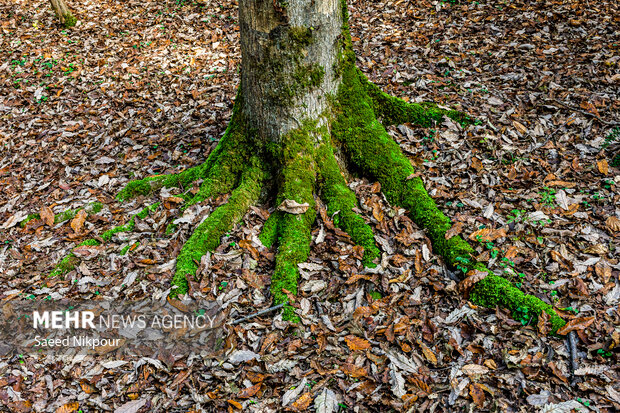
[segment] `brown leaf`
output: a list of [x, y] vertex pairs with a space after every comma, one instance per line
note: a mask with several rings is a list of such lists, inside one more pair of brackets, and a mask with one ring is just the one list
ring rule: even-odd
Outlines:
[[522, 124], [516, 121], [512, 121], [513, 125], [522, 135], [525, 135], [527, 132], [527, 127], [526, 127]]
[[460, 282], [458, 286], [460, 291], [466, 296], [467, 296], [473, 285], [482, 280], [489, 274], [487, 272], [478, 270], [471, 270], [466, 274], [466, 278]]
[[81, 380], [79, 384], [83, 391], [88, 394], [91, 394], [97, 391], [97, 390], [92, 384], [88, 383], [89, 382], [85, 380]]
[[478, 408], [482, 408], [484, 404], [485, 398], [485, 396], [483, 388], [480, 384], [476, 383], [471, 383], [469, 387], [469, 393], [472, 398], [473, 402], [475, 403]]
[[56, 409], [56, 413], [69, 413], [77, 411], [79, 408], [79, 403], [77, 402], [72, 402], [64, 405]]
[[552, 361], [548, 363], [548, 365], [555, 376], [565, 383], [568, 383], [568, 379], [556, 365], [555, 362]]
[[488, 373], [489, 369], [486, 367], [481, 365], [475, 364], [467, 364], [462, 367], [462, 372], [468, 375], [469, 376], [474, 376], [474, 377], [483, 375]]
[[590, 326], [594, 322], [595, 318], [594, 315], [590, 317], [581, 317], [575, 318], [569, 321], [566, 325], [559, 329], [557, 333], [561, 335], [567, 335], [570, 331], [583, 330]]
[[471, 161], [471, 167], [478, 171], [479, 172], [484, 169], [484, 167], [481, 161], [481, 160], [476, 157], [473, 157]]
[[476, 240], [480, 242], [490, 242], [495, 240], [499, 238], [507, 237], [506, 228], [495, 229], [485, 228], [476, 231], [472, 233], [469, 237], [470, 240]]
[[347, 345], [350, 349], [352, 351], [356, 351], [369, 349], [371, 346], [370, 342], [367, 340], [353, 335], [349, 335], [345, 337], [345, 341]]
[[425, 344], [419, 339], [418, 338], [417, 342], [420, 347], [421, 347], [423, 354], [428, 361], [434, 365], [436, 365], [438, 361], [437, 358], [432, 350]]
[[607, 227], [608, 228], [612, 231], [615, 232], [619, 232], [620, 230], [620, 219], [614, 216], [609, 216], [611, 217], [608, 217], [605, 223]]
[[305, 213], [309, 208], [309, 203], [301, 203], [301, 204], [294, 200], [286, 199], [279, 205], [277, 209], [291, 214], [298, 215]]
[[307, 410], [309, 406], [313, 399], [312, 398], [312, 392], [308, 392], [303, 394], [290, 406], [294, 409], [298, 411], [303, 411]]
[[541, 311], [540, 315], [539, 315], [537, 324], [537, 328], [539, 332], [542, 336], [546, 336], [549, 332], [550, 331], [549, 324], [548, 322], [550, 317], [549, 316], [545, 311]]
[[366, 376], [368, 374], [365, 368], [363, 367], [359, 367], [351, 363], [345, 363], [340, 366], [341, 370], [346, 374], [352, 377], [357, 378]]
[[54, 214], [51, 208], [47, 206], [43, 206], [41, 209], [40, 214], [41, 218], [45, 224], [46, 224], [50, 227], [54, 227]]
[[456, 222], [445, 234], [445, 239], [450, 239], [453, 237], [458, 235], [462, 232], [464, 224], [463, 222]]
[[607, 160], [603, 159], [598, 161], [597, 160], [597, 165], [599, 172], [603, 174], [603, 175], [607, 175], [609, 171], [609, 166]]
[[78, 257], [87, 260], [92, 259], [98, 256], [101, 251], [101, 247], [97, 246], [82, 245], [77, 247], [73, 249], [73, 253]]
[[76, 215], [71, 222], [70, 225], [76, 234], [81, 232], [82, 229], [88, 215], [86, 211], [82, 208]]
[[362, 279], [363, 279], [368, 281], [372, 279], [372, 276], [367, 274], [354, 274], [350, 277], [349, 277], [345, 283], [346, 284], [352, 284]]
[[241, 410], [242, 409], [242, 405], [238, 402], [234, 400], [230, 399], [226, 401], [230, 404], [230, 405], [235, 407], [236, 408]]
[[238, 393], [237, 397], [245, 399], [246, 398], [250, 398], [257, 394], [260, 389], [262, 385], [262, 383], [258, 383], [258, 384], [243, 389]]

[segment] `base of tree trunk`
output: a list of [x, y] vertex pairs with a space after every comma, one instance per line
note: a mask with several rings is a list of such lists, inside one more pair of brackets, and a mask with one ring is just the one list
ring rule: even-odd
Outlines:
[[[259, 238], [266, 247], [278, 244], [275, 269], [270, 287], [275, 305], [288, 301], [288, 294], [296, 295], [299, 274], [298, 265], [308, 258], [311, 241], [311, 228], [316, 216], [315, 193], [327, 204], [329, 216], [336, 213], [334, 223], [349, 234], [354, 242], [364, 248], [363, 264], [373, 267], [380, 255], [371, 229], [354, 210], [357, 206], [355, 195], [347, 186], [334, 152], [342, 153], [356, 172], [381, 183], [381, 189], [390, 203], [405, 208], [415, 223], [426, 231], [435, 252], [442, 256], [447, 266], [477, 280], [468, 294], [474, 304], [492, 308], [499, 306], [511, 310], [515, 318], [532, 322], [543, 312], [548, 314], [553, 332], [565, 324], [550, 305], [533, 296], [525, 294], [505, 279], [494, 274], [482, 263], [475, 261], [473, 248], [458, 235], [446, 240], [446, 233], [453, 224], [436, 206], [410, 162], [387, 133], [383, 124], [407, 122], [422, 126], [429, 126], [447, 116], [465, 125], [472, 120], [460, 112], [441, 109], [431, 104], [410, 104], [386, 94], [364, 77], [352, 64], [345, 71], [338, 95], [333, 104], [331, 130], [314, 122], [304, 122], [277, 145], [255, 146], [257, 141], [247, 138], [241, 108], [244, 98], [237, 96], [231, 122], [223, 138], [204, 164], [173, 175], [151, 177], [130, 183], [117, 195], [120, 201], [151, 193], [163, 187], [184, 187], [199, 179], [204, 180], [197, 194], [186, 197], [186, 207], [220, 194], [232, 193], [227, 203], [219, 207], [196, 229], [179, 254], [173, 279], [173, 297], [188, 292], [188, 277], [195, 277], [201, 257], [218, 246], [221, 238], [237, 222], [241, 220], [250, 206], [257, 201], [267, 181], [278, 182], [276, 206], [294, 198], [298, 204], [306, 204], [307, 210], [299, 214], [276, 210], [266, 222]], [[284, 319], [296, 319], [293, 307], [285, 306]], [[270, 169], [270, 165], [278, 165], [277, 171]]]
[[66, 4], [65, 0], [50, 0], [51, 6], [60, 22], [65, 28], [69, 28], [75, 26], [77, 23], [77, 19], [73, 15]]
[[[263, 190], [273, 182], [276, 190], [275, 204], [278, 208], [265, 223], [259, 239], [268, 247], [277, 244], [275, 268], [270, 288], [275, 304], [283, 303], [296, 294], [299, 275], [298, 265], [308, 259], [311, 242], [311, 227], [316, 217], [315, 195], [321, 197], [336, 225], [349, 234], [354, 242], [364, 248], [363, 264], [373, 267], [380, 256], [371, 229], [356, 212], [357, 199], [345, 182], [342, 167], [334, 153], [339, 153], [353, 172], [380, 183], [382, 191], [390, 204], [404, 208], [415, 223], [426, 231], [435, 253], [441, 256], [448, 268], [462, 272], [469, 286], [469, 299], [475, 304], [493, 308], [500, 306], [510, 310], [514, 318], [527, 323], [536, 322], [541, 315], [551, 323], [550, 331], [555, 332], [565, 323], [548, 304], [533, 296], [524, 294], [509, 281], [496, 275], [474, 257], [475, 250], [460, 236], [446, 237], [452, 223], [437, 207], [411, 163], [385, 130], [386, 125], [406, 123], [427, 127], [442, 121], [446, 116], [466, 127], [473, 120], [460, 112], [440, 108], [433, 104], [411, 104], [386, 94], [373, 84], [357, 69], [347, 22], [346, 3], [343, 1], [343, 21], [340, 52], [329, 74], [339, 80], [336, 95], [324, 95], [321, 102], [329, 101], [326, 111], [311, 119], [296, 119], [294, 114], [283, 120], [289, 125], [298, 126], [272, 139], [260, 139], [250, 125], [262, 124], [255, 118], [269, 113], [256, 96], [246, 107], [243, 84], [236, 99], [231, 120], [226, 132], [205, 163], [177, 174], [151, 177], [129, 183], [118, 195], [119, 202], [141, 195], [147, 195], [163, 187], [186, 187], [196, 180], [204, 180], [196, 194], [184, 194], [184, 208], [218, 195], [230, 193], [229, 199], [197, 226], [177, 257], [172, 297], [188, 293], [188, 278], [195, 277], [201, 257], [218, 246], [222, 236], [241, 220], [250, 206], [257, 202]], [[283, 54], [291, 66], [287, 70], [302, 81], [313, 72], [298, 56]], [[269, 36], [277, 39], [306, 38], [313, 30], [300, 31], [284, 25], [282, 31], [271, 29]], [[281, 83], [286, 87], [281, 89], [292, 93], [317, 87], [318, 82]], [[133, 229], [133, 218], [127, 225], [107, 231], [101, 238], [105, 241], [114, 233]], [[294, 308], [286, 304], [283, 317], [289, 320], [296, 320]], [[269, 76], [274, 71], [265, 60], [260, 72]], [[268, 50], [282, 53], [283, 48], [275, 46]], [[245, 80], [249, 90], [258, 84]], [[64, 272], [69, 266], [65, 265], [57, 271]], [[277, 129], [278, 125], [271, 124], [269, 130]], [[277, 99], [265, 94], [265, 99]], [[149, 214], [148, 208], [140, 213]]]

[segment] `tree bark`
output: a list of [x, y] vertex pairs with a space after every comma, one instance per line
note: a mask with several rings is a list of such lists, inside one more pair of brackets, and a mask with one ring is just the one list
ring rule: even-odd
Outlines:
[[249, 123], [261, 137], [276, 141], [292, 130], [300, 127], [302, 120], [317, 120], [328, 111], [328, 95], [335, 95], [341, 79], [334, 71], [338, 50], [338, 40], [342, 31], [341, 4], [339, 0], [290, 0], [279, 7], [277, 1], [255, 0], [241, 0], [239, 7], [242, 61], [241, 70], [241, 91], [244, 102], [243, 111]]
[[61, 24], [63, 24], [66, 28], [71, 27], [75, 25], [77, 21], [69, 9], [65, 1], [66, 0], [50, 0], [51, 6], [56, 15], [59, 19]]

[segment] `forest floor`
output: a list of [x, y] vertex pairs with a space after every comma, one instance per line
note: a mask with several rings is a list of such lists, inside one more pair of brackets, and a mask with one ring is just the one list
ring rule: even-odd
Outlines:
[[[467, 112], [480, 121], [464, 131], [450, 121], [425, 130], [402, 125], [389, 130], [420, 171], [431, 195], [455, 224], [452, 231], [468, 239], [491, 269], [511, 275], [520, 289], [553, 304], [578, 334], [578, 370], [571, 371], [568, 346], [563, 338], [545, 336], [526, 314], [517, 322], [505, 311], [475, 307], [464, 298], [464, 287], [433, 253], [424, 234], [403, 213], [387, 204], [375, 183], [354, 179], [349, 183], [360, 199], [363, 216], [374, 229], [384, 257], [379, 271], [368, 272], [360, 265], [360, 252], [324, 212], [316, 221], [311, 258], [303, 267], [300, 293], [295, 303], [303, 321], [293, 326], [272, 312], [228, 328], [224, 349], [212, 356], [193, 355], [176, 360], [145, 358], [110, 364], [110, 356], [59, 358], [29, 355], [0, 358], [0, 411], [90, 412], [253, 411], [311, 410], [368, 412], [413, 411], [611, 412], [620, 409], [618, 350], [620, 343], [620, 260], [620, 169], [610, 162], [620, 136], [620, 77], [620, 12], [617, 1], [357, 1], [350, 1], [351, 23], [360, 68], [387, 92], [414, 101], [431, 101]], [[47, 1], [0, 0], [0, 296], [4, 304], [19, 297], [136, 300], [169, 292], [175, 257], [197, 223], [227, 197], [221, 197], [187, 211], [172, 234], [164, 234], [168, 224], [180, 216], [173, 190], [119, 205], [113, 197], [128, 181], [144, 176], [180, 171], [203, 162], [226, 128], [239, 78], [239, 40], [236, 2], [69, 0], [80, 25], [67, 31], [58, 26]], [[227, 301], [230, 320], [270, 307], [268, 288], [275, 253], [256, 242], [269, 211], [260, 206], [253, 208], [202, 264], [202, 280], [192, 284], [191, 293]], [[80, 242], [126, 222], [131, 215], [158, 200], [163, 204], [130, 231], [101, 246], [82, 247], [77, 267], [63, 277], [47, 277], [56, 264]], [[49, 215], [101, 201], [102, 211], [55, 224]], [[23, 227], [18, 224], [34, 212], [43, 215]]]

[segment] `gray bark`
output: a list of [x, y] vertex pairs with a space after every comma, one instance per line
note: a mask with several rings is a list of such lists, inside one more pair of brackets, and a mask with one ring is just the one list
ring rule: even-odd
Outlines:
[[71, 13], [65, 1], [66, 0], [49, 0], [52, 8], [62, 24], [66, 24], [67, 22], [66, 20], [69, 15], [73, 18]]
[[301, 127], [304, 120], [318, 120], [320, 125], [328, 108], [328, 95], [335, 95], [339, 85], [339, 78], [335, 72], [342, 25], [341, 0], [241, 0], [239, 4], [242, 59], [241, 88], [245, 118], [251, 128], [266, 140], [277, 141], [291, 130]]

